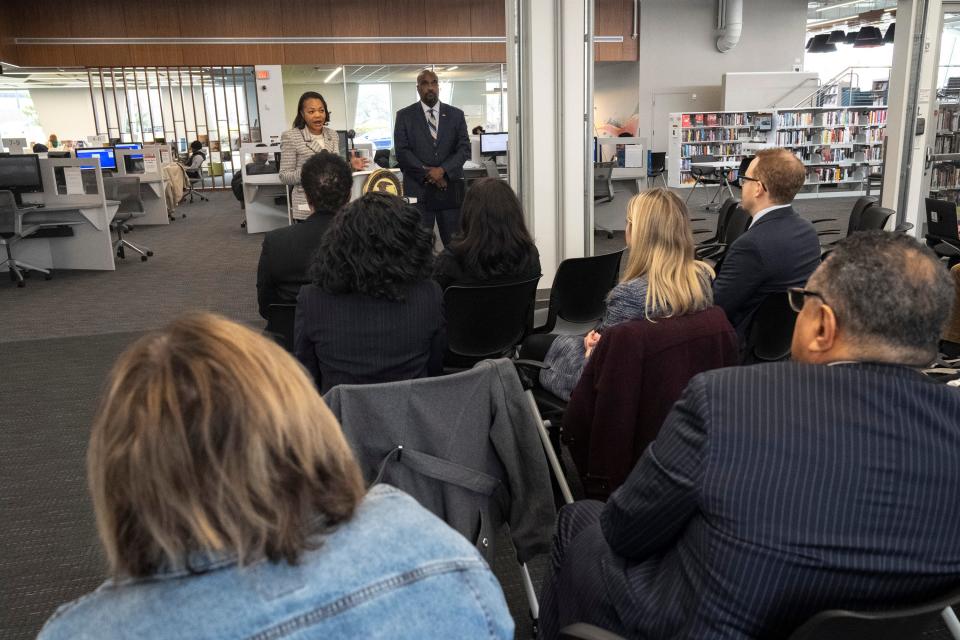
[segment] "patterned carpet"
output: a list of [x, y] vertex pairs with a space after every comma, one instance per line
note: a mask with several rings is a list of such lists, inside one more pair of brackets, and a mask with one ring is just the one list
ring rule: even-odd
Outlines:
[[[260, 328], [255, 299], [255, 272], [261, 239], [239, 228], [240, 208], [231, 193], [215, 192], [208, 203], [198, 202], [182, 207], [189, 216], [164, 227], [138, 228], [129, 240], [150, 247], [156, 254], [146, 264], [132, 258], [119, 262], [116, 272], [57, 272], [51, 282], [32, 276], [23, 290], [0, 277], [0, 307], [4, 321], [0, 339], [0, 360], [5, 372], [0, 413], [0, 537], [6, 548], [0, 559], [0, 639], [32, 638], [57, 606], [94, 588], [103, 579], [103, 566], [86, 489], [84, 462], [89, 425], [105, 375], [117, 355], [143, 332], [158, 327], [186, 310], [205, 309]], [[519, 571], [505, 538], [496, 545], [501, 550], [494, 567], [518, 625], [517, 637], [529, 637], [530, 625]], [[798, 208], [807, 216], [848, 212], [853, 201], [845, 200], [803, 201]], [[622, 231], [611, 240], [597, 234], [597, 253], [623, 247]], [[530, 564], [535, 585], [539, 586], [547, 560], [542, 557]], [[696, 226], [715, 224], [716, 215], [694, 209], [693, 214], [709, 218]]]

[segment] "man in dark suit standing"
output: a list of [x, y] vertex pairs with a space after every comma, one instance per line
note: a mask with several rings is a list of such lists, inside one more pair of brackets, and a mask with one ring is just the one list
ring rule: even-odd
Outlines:
[[433, 71], [425, 70], [417, 76], [417, 89], [420, 101], [397, 112], [394, 135], [396, 155], [403, 177], [404, 195], [417, 199], [417, 207], [421, 212], [423, 224], [432, 230], [436, 222], [442, 242], [446, 246], [460, 227], [460, 206], [464, 191], [463, 166], [470, 156], [470, 144], [463, 112], [459, 109], [439, 102], [439, 88], [438, 77]]
[[720, 266], [714, 285], [714, 302], [724, 310], [741, 338], [745, 336], [754, 313], [768, 294], [785, 291], [789, 287], [803, 285], [819, 263], [820, 253], [819, 240], [814, 226], [795, 212], [790, 204], [805, 182], [806, 172], [802, 162], [788, 150], [778, 148], [759, 151], [742, 177], [742, 208], [753, 217], [749, 228], [729, 248]]
[[[300, 287], [309, 281], [308, 271], [321, 238], [335, 215], [350, 199], [352, 184], [352, 170], [338, 155], [323, 150], [305, 162], [301, 170], [301, 183], [312, 214], [300, 223], [268, 232], [264, 237], [257, 273], [257, 293], [259, 312], [262, 317], [268, 319], [269, 304], [296, 303]], [[268, 324], [266, 331], [278, 330]]]
[[802, 288], [790, 290], [791, 304], [799, 310], [792, 343], [793, 362], [720, 369], [695, 376], [625, 483], [605, 504], [586, 500], [561, 509], [552, 557], [554, 571], [545, 584], [540, 618], [546, 639], [570, 621], [586, 621], [634, 638], [783, 638], [820, 610], [907, 606], [939, 597], [960, 584], [960, 392], [933, 382], [915, 369], [931, 362], [954, 297], [949, 277], [930, 250], [905, 235], [871, 232], [845, 238]]

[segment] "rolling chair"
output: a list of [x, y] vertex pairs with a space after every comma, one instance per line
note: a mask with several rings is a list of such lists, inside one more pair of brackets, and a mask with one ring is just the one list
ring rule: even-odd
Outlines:
[[22, 238], [27, 237], [32, 234], [32, 229], [24, 229], [22, 219], [25, 209], [18, 209], [13, 192], [3, 189], [0, 193], [0, 242], [5, 248], [6, 258], [0, 261], [0, 266], [6, 265], [9, 271], [11, 279], [16, 281], [18, 287], [25, 287], [23, 271], [28, 270], [38, 271], [44, 273], [47, 280], [51, 279], [52, 275], [50, 270], [35, 266], [15, 259], [12, 254], [12, 245]]
[[[181, 200], [181, 202], [189, 196], [191, 204], [195, 195], [202, 201], [209, 201], [207, 197], [202, 194], [197, 188], [198, 185], [202, 187], [202, 174], [204, 162], [197, 170], [188, 170], [188, 168], [181, 165], [184, 174], [185, 182], [187, 188]], [[185, 218], [187, 214], [183, 213], [181, 217]]]
[[142, 261], [147, 261], [153, 254], [152, 250], [134, 244], [125, 239], [123, 235], [124, 231], [130, 231], [131, 227], [127, 224], [131, 219], [144, 216], [145, 212], [140, 192], [140, 180], [136, 177], [123, 176], [103, 179], [105, 199], [121, 201], [117, 212], [110, 224], [111, 229], [117, 231], [117, 238], [113, 243], [113, 249], [118, 257], [125, 259], [125, 250], [128, 248], [140, 255]]
[[651, 179], [655, 187], [657, 178], [660, 179], [664, 187], [668, 186], [665, 176], [667, 172], [666, 163], [666, 158], [667, 154], [664, 152], [648, 152], [648, 160], [647, 183], [650, 184]]
[[[604, 162], [600, 163], [594, 163], [594, 203], [605, 203], [613, 201], [614, 197], [614, 193], [612, 185], [612, 172], [617, 163], [614, 162]], [[595, 216], [594, 221], [594, 231], [601, 231], [606, 233], [608, 239], [612, 239], [614, 235], [612, 231], [597, 224]]]

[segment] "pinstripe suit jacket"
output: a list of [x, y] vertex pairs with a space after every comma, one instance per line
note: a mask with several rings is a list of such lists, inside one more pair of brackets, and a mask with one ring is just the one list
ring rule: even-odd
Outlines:
[[667, 419], [656, 441], [647, 449], [624, 486], [612, 495], [602, 514], [601, 528], [612, 552], [602, 564], [609, 595], [623, 621], [643, 638], [783, 638], [814, 613], [827, 608], [861, 609], [893, 603], [903, 606], [937, 596], [960, 584], [960, 392], [903, 367], [877, 364], [842, 364], [828, 366], [780, 363], [718, 370], [696, 376]]
[[292, 215], [294, 219], [305, 219], [311, 215], [304, 191], [300, 185], [301, 181], [301, 168], [308, 159], [321, 151], [326, 150], [335, 154], [339, 154], [339, 139], [336, 131], [326, 125], [322, 130], [323, 141], [314, 141], [312, 135], [306, 127], [302, 129], [294, 128], [285, 131], [281, 136], [281, 160], [279, 170], [279, 177], [281, 184], [294, 185], [291, 201]]

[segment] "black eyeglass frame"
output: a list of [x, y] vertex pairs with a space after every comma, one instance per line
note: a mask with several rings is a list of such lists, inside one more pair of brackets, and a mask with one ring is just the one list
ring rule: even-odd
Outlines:
[[741, 189], [743, 186], [743, 182], [746, 181], [756, 182], [765, 188], [761, 180], [757, 178], [744, 175], [738, 175], [737, 180]]
[[823, 305], [830, 306], [829, 304], [821, 293], [800, 287], [791, 287], [787, 289], [788, 303], [792, 310], [798, 313], [802, 310], [806, 297], [810, 296], [818, 298]]

